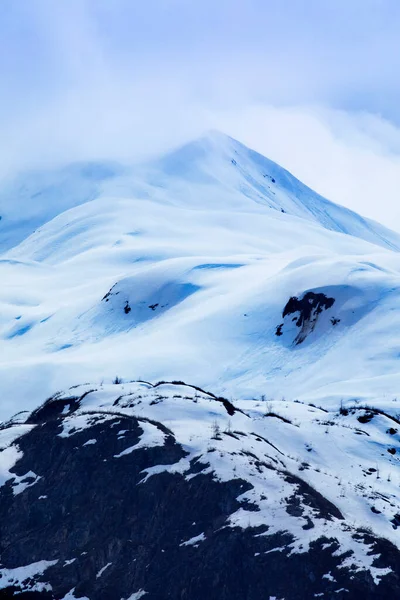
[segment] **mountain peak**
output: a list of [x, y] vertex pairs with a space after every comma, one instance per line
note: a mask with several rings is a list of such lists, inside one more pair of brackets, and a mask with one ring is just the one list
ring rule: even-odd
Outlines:
[[209, 130], [199, 137], [189, 141], [184, 144], [174, 148], [160, 157], [155, 163], [156, 168], [160, 168], [169, 174], [177, 175], [181, 176], [185, 174], [187, 167], [192, 167], [194, 163], [199, 163], [209, 159], [213, 160], [227, 158], [228, 155], [234, 153], [234, 146], [240, 143], [227, 135], [216, 130]]
[[[196, 206], [210, 209], [214, 208], [232, 210], [235, 206], [241, 210], [254, 210], [256, 205], [316, 223], [326, 229], [358, 237], [364, 240], [395, 251], [400, 251], [400, 235], [375, 222], [365, 218], [345, 207], [336, 204], [323, 197], [304, 184], [288, 171], [273, 161], [226, 134], [216, 130], [209, 130], [202, 136], [171, 151], [148, 165], [151, 175], [149, 181], [173, 190], [174, 197], [177, 198], [175, 186], [182, 190], [186, 186], [191, 186], [184, 198], [185, 205], [189, 196], [193, 207], [197, 195], [198, 186], [208, 186], [208, 193], [202, 191]], [[225, 194], [215, 194], [217, 186]], [[226, 194], [229, 190], [229, 201]]]

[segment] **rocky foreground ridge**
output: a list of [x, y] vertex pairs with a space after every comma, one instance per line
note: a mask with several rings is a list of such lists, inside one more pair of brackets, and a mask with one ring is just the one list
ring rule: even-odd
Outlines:
[[295, 401], [259, 399], [242, 401], [228, 400], [181, 382], [151, 384], [146, 382], [115, 383], [95, 389], [86, 384], [52, 397], [32, 413], [20, 413], [0, 428], [0, 597], [107, 600], [217, 599], [242, 600], [379, 599], [400, 598], [400, 560], [398, 527], [400, 523], [398, 454], [400, 425], [393, 399], [393, 409], [384, 410], [357, 404], [338, 407], [337, 412]]

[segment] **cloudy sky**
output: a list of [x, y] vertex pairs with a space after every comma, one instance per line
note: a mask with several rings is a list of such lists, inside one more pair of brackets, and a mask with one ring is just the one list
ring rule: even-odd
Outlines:
[[158, 153], [216, 127], [274, 159], [322, 194], [400, 231], [400, 35], [400, 1], [392, 0], [142, 0], [5, 0], [0, 6], [0, 179], [26, 168], [47, 167], [62, 161], [104, 158], [133, 161]]

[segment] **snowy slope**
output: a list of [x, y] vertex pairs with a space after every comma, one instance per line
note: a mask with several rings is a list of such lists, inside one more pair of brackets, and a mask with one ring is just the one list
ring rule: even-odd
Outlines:
[[[382, 402], [396, 397], [400, 386], [398, 367], [399, 347], [395, 330], [400, 326], [399, 235], [321, 198], [280, 167], [222, 134], [213, 133], [144, 166], [84, 165], [40, 175], [8, 185], [0, 199], [3, 252], [0, 256], [0, 276], [5, 283], [0, 291], [0, 376], [2, 395], [0, 417], [37, 405], [43, 397], [80, 382], [110, 381], [117, 375], [130, 379], [184, 379], [228, 396], [245, 399], [266, 394], [270, 397], [315, 401], [336, 409], [341, 399]], [[307, 312], [304, 305], [320, 297], [326, 300], [315, 304]]]
[[78, 163], [50, 171], [33, 171], [25, 173], [13, 180], [6, 182], [0, 191], [0, 201], [1, 231], [0, 250], [3, 251], [12, 247], [22, 241], [40, 226], [65, 210], [84, 203], [97, 197], [101, 191], [105, 182], [123, 173], [123, 167], [113, 163]]

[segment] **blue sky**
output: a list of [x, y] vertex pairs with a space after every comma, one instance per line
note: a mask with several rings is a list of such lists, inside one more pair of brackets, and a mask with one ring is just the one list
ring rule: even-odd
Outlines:
[[198, 135], [208, 128], [219, 128], [281, 163], [322, 194], [400, 229], [397, 191], [400, 187], [400, 2], [392, 0], [205, 0], [196, 3], [190, 0], [7, 0], [0, 7], [0, 127], [2, 132], [0, 177], [22, 169], [78, 159], [113, 158], [127, 161], [144, 158]]

